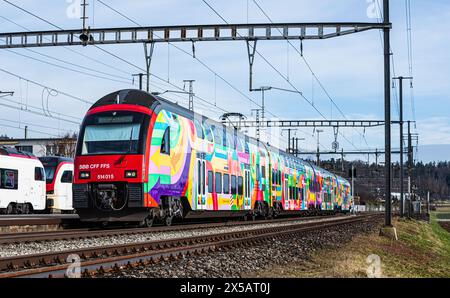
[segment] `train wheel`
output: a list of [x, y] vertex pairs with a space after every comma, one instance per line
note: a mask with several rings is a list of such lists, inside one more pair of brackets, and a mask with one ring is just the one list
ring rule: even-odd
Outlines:
[[174, 216], [167, 216], [165, 219], [165, 224], [166, 226], [170, 226], [172, 225], [173, 217]]
[[6, 210], [6, 214], [17, 214], [17, 209], [15, 204], [14, 203], [10, 203], [7, 207]]
[[143, 220], [143, 224], [142, 225], [149, 228], [153, 226], [155, 219], [155, 215], [153, 211], [154, 210], [151, 210], [149, 215]]
[[154, 217], [149, 215], [150, 216], [148, 216], [144, 219], [143, 224], [144, 227], [148, 227], [149, 228], [153, 226], [154, 222]]

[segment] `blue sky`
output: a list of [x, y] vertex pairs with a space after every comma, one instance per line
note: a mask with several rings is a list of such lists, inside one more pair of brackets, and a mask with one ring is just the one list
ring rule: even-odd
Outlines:
[[[329, 40], [304, 42], [304, 54], [313, 70], [347, 118], [370, 119], [383, 119], [383, 54], [379, 31], [371, 31]], [[450, 105], [449, 100], [450, 38], [442, 29], [450, 27], [450, 3], [446, 1], [411, 0], [412, 9], [414, 90], [417, 125], [421, 145], [450, 144]], [[141, 72], [136, 67], [114, 58], [93, 47], [78, 47], [66, 48], [56, 47], [43, 49], [3, 51], [0, 57], [0, 68], [34, 81], [93, 102], [111, 91], [131, 87], [131, 74]], [[238, 111], [252, 117], [250, 110], [257, 107], [191, 57], [166, 44], [156, 44], [151, 72], [181, 87], [183, 79], [195, 79], [195, 94], [228, 111]], [[369, 4], [367, 0], [281, 0], [277, 1], [257, 0], [261, 6], [275, 22], [375, 21], [367, 16]], [[223, 22], [201, 0], [177, 1], [109, 1], [103, 0], [141, 25], [207, 24]], [[298, 54], [284, 42], [259, 42], [258, 50], [311, 101], [328, 118], [342, 118], [313, 78]], [[196, 56], [237, 89], [259, 103], [261, 94], [248, 92], [248, 62], [245, 42], [207, 42], [196, 44]], [[48, 107], [54, 117], [57, 112], [81, 119], [89, 106], [61, 94], [50, 94], [42, 88], [0, 71], [0, 91], [15, 91], [14, 97], [1, 99], [0, 104], [18, 105], [10, 101], [22, 102], [22, 106], [44, 108]], [[5, 133], [13, 137], [23, 137], [23, 130], [6, 126], [24, 126], [26, 121], [32, 130], [54, 135], [77, 130], [77, 125], [5, 107], [0, 105], [0, 134]], [[279, 91], [271, 91], [266, 94], [267, 110], [284, 119], [320, 119], [320, 115], [298, 95]], [[66, 0], [10, 1], [65, 29], [79, 28], [82, 21], [67, 14], [71, 4]], [[405, 6], [405, 0], [391, 0], [392, 44], [397, 75], [408, 75]], [[208, 0], [210, 4], [230, 23], [269, 22], [251, 0]], [[10, 21], [32, 30], [53, 30], [50, 25], [31, 16], [0, 0], [0, 32], [25, 30]], [[383, 128], [362, 130], [344, 129], [340, 131], [350, 142], [339, 135], [338, 140], [344, 149], [367, 148], [364, 135], [370, 148], [382, 148], [384, 140]], [[134, 26], [131, 22], [110, 10], [97, 1], [89, 0], [89, 25], [93, 27], [109, 27]], [[256, 56], [254, 70], [254, 86], [291, 87], [261, 59]], [[112, 45], [103, 48], [142, 68], [145, 68], [142, 45]], [[66, 70], [24, 57], [19, 55], [25, 55], [70, 68], [76, 67], [48, 58], [52, 57], [113, 75], [119, 82], [96, 78]], [[312, 129], [301, 129], [296, 136], [307, 138], [301, 144], [303, 148], [314, 150], [316, 139]], [[217, 120], [221, 110], [196, 100], [195, 107]], [[409, 85], [405, 82], [405, 120], [413, 120]], [[330, 127], [321, 136], [322, 149], [330, 149], [334, 131]], [[169, 85], [152, 77], [152, 91], [174, 89]], [[182, 105], [187, 105], [187, 96], [170, 94], [170, 98]], [[398, 128], [393, 127], [393, 146], [398, 147]], [[394, 95], [392, 110], [394, 119], [399, 116]], [[190, 53], [191, 43], [176, 45]], [[44, 137], [42, 133], [30, 132], [30, 137]], [[284, 134], [277, 142], [283, 146]], [[93, 62], [84, 55], [104, 63]], [[93, 74], [90, 70], [77, 69]]]

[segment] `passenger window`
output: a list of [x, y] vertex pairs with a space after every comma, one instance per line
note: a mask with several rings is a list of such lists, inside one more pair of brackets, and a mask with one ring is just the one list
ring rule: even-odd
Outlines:
[[264, 167], [263, 165], [261, 169], [262, 173], [262, 178], [265, 179], [266, 177], [265, 165]]
[[213, 193], [214, 187], [213, 189], [214, 182], [213, 173], [212, 171], [208, 171], [208, 182], [207, 180], [208, 186], [208, 193]]
[[170, 127], [167, 127], [164, 133], [162, 140], [161, 147], [161, 151], [160, 149], [161, 154], [171, 155], [170, 154]]
[[243, 177], [238, 177], [238, 193], [239, 195], [243, 195]]
[[44, 169], [39, 167], [35, 167], [35, 181], [45, 181], [45, 178]]
[[17, 190], [18, 188], [18, 170], [2, 169], [0, 169], [0, 189], [13, 189]]
[[226, 194], [230, 194], [230, 176], [228, 174], [224, 174], [223, 177], [223, 193]]
[[231, 177], [231, 194], [235, 195], [236, 193], [237, 195], [237, 177], [233, 175]]
[[73, 172], [71, 171], [65, 171], [62, 176], [61, 179], [61, 183], [72, 183], [73, 181]]
[[198, 138], [204, 139], [205, 136], [204, 135], [203, 129], [201, 124], [200, 123], [196, 118], [194, 121], [194, 125], [196, 130], [196, 134]]
[[216, 173], [215, 176], [215, 189], [217, 194], [221, 194], [222, 192], [222, 174], [220, 173]]

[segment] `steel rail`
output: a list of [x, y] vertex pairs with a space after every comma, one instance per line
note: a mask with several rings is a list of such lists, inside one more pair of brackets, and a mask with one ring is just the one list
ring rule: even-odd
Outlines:
[[[202, 229], [226, 227], [239, 226], [255, 225], [287, 222], [308, 220], [312, 220], [315, 218], [307, 217], [295, 218], [284, 218], [260, 221], [235, 221], [204, 223], [195, 223], [182, 225], [166, 226], [158, 226], [147, 228], [108, 229], [81, 229], [65, 230], [42, 232], [5, 233], [0, 233], [0, 244], [38, 242], [54, 241], [61, 240], [72, 240], [105, 237], [128, 235], [133, 235], [149, 233], [156, 233], [182, 231], [197, 230]], [[334, 216], [322, 216], [321, 218], [331, 218]], [[337, 217], [340, 215], [334, 215]]]
[[307, 232], [355, 223], [370, 221], [377, 218], [381, 218], [382, 214], [369, 214], [316, 222], [318, 221], [292, 225], [207, 235], [147, 242], [78, 249], [59, 252], [4, 258], [0, 258], [0, 270], [5, 272], [0, 273], [0, 278], [21, 277], [65, 277], [68, 269], [72, 264], [66, 261], [69, 256], [78, 255], [82, 261], [80, 265], [83, 276], [102, 274], [109, 271], [115, 271], [158, 262], [162, 260], [169, 260], [181, 257], [236, 247], [248, 246], [279, 238], [289, 238]]

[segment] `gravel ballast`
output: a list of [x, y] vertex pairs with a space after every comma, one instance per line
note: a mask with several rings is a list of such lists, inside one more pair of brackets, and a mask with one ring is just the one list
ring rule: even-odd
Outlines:
[[338, 249], [351, 240], [354, 235], [370, 232], [381, 225], [376, 221], [362, 223], [355, 223], [343, 226], [338, 226], [317, 231], [309, 232], [294, 238], [286, 239], [273, 239], [273, 241], [256, 246], [240, 248], [236, 248], [229, 250], [205, 254], [200, 256], [193, 256], [173, 261], [163, 261], [159, 263], [137, 268], [124, 270], [118, 273], [114, 273], [106, 274], [101, 277], [124, 278], [170, 277], [177, 278], [208, 278], [212, 277], [219, 278], [233, 278], [247, 276], [250, 272], [252, 276], [260, 270], [264, 270], [274, 266], [284, 266], [306, 260], [312, 252], [325, 248], [334, 248]]
[[[0, 258], [34, 254], [51, 252], [55, 252], [78, 249], [104, 246], [146, 242], [188, 237], [201, 236], [212, 234], [217, 234], [236, 231], [242, 231], [258, 229], [293, 225], [302, 224], [314, 221], [327, 221], [336, 220], [334, 217], [317, 219], [282, 222], [252, 225], [206, 228], [196, 230], [192, 230], [165, 232], [146, 233], [130, 235], [109, 236], [105, 237], [79, 239], [73, 240], [61, 240], [41, 242], [15, 243], [0, 245]], [[342, 219], [347, 218], [343, 216]]]

